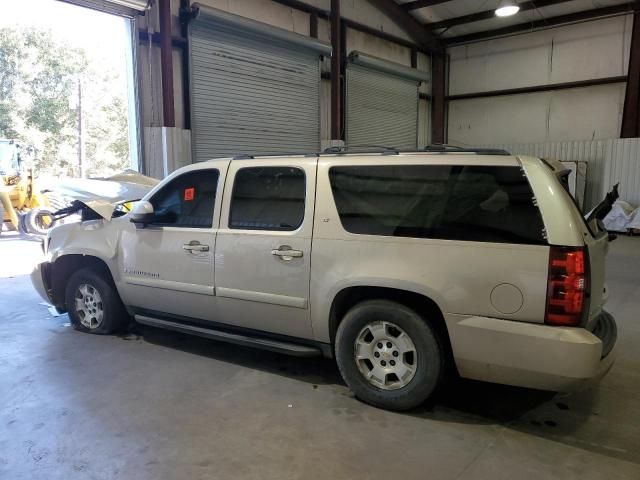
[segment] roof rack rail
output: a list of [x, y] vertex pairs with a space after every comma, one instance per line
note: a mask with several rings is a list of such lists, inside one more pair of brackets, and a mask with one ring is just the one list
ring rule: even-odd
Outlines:
[[436, 144], [432, 145], [429, 145], [418, 151], [431, 152], [441, 152], [445, 153], [449, 152], [456, 153], [470, 153], [490, 155], [511, 155], [511, 153], [504, 149], [485, 147], [466, 147], [444, 144]]
[[322, 153], [327, 154], [336, 154], [361, 153], [372, 153], [395, 154], [399, 154], [400, 150], [395, 147], [380, 145], [350, 145], [348, 146], [334, 146], [324, 149]]
[[398, 155], [402, 153], [419, 153], [423, 152], [432, 153], [473, 153], [481, 155], [511, 155], [511, 153], [503, 149], [480, 147], [476, 148], [472, 147], [462, 147], [453, 145], [441, 144], [436, 144], [417, 149], [399, 149], [395, 147], [379, 145], [365, 145], [335, 146], [329, 147], [320, 152], [299, 152], [277, 153], [243, 154], [239, 154], [231, 157], [232, 160], [251, 160], [259, 157], [282, 156], [297, 156], [312, 157], [322, 155], [358, 154], [377, 153], [384, 155]]

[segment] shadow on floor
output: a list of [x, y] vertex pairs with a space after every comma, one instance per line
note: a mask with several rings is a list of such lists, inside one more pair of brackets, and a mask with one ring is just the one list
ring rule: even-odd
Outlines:
[[[474, 381], [455, 377], [445, 383], [427, 404], [407, 414], [420, 418], [427, 418], [459, 423], [482, 424], [504, 424], [515, 421], [554, 397], [554, 393]], [[334, 361], [322, 358], [299, 358], [271, 352], [214, 341], [146, 326], [134, 325], [129, 334], [120, 337], [124, 339], [137, 340], [142, 339], [149, 343], [182, 351], [245, 367], [300, 380], [309, 383], [325, 385], [345, 385]]]
[[[394, 414], [413, 417], [416, 421], [430, 421], [474, 425], [498, 426], [550, 441], [572, 446], [583, 450], [638, 463], [639, 455], [634, 447], [637, 437], [631, 428], [609, 427], [606, 418], [598, 417], [597, 390], [591, 390], [567, 396], [554, 393], [469, 380], [454, 377], [445, 382], [427, 403], [413, 411]], [[206, 358], [305, 382], [314, 386], [338, 386], [339, 394], [351, 397], [341, 377], [334, 361], [322, 358], [298, 358], [272, 352], [215, 341], [141, 325], [133, 325], [128, 333], [120, 336], [122, 341], [141, 342], [177, 350]], [[353, 410], [363, 410], [371, 408], [353, 398]]]

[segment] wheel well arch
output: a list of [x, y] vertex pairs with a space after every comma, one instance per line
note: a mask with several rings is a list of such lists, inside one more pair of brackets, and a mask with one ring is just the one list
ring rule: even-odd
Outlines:
[[90, 268], [100, 273], [106, 274], [109, 281], [113, 282], [113, 278], [110, 270], [107, 264], [101, 259], [95, 256], [78, 254], [68, 254], [60, 257], [53, 263], [50, 278], [53, 295], [52, 299], [54, 306], [65, 310], [65, 293], [67, 281], [73, 273], [82, 268]]
[[443, 313], [437, 303], [427, 296], [411, 291], [387, 287], [373, 286], [355, 286], [345, 288], [337, 293], [332, 302], [329, 315], [329, 330], [331, 345], [335, 345], [335, 338], [338, 327], [342, 319], [350, 308], [363, 301], [376, 299], [391, 300], [402, 304], [412, 309], [429, 321], [430, 325], [434, 328], [442, 343], [448, 358], [453, 365], [453, 356], [450, 339]]

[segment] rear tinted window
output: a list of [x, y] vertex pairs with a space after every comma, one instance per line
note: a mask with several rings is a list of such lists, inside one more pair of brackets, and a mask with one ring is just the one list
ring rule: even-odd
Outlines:
[[305, 197], [305, 174], [301, 169], [292, 167], [253, 167], [241, 169], [236, 173], [231, 205], [229, 227], [233, 229], [292, 231], [298, 228], [302, 223], [304, 215]]
[[334, 198], [343, 227], [349, 232], [359, 234], [477, 241], [486, 242], [538, 244], [545, 243], [542, 220], [538, 209], [535, 205], [532, 191], [521, 169], [516, 167], [400, 165], [396, 166], [355, 166], [331, 167], [329, 175]]

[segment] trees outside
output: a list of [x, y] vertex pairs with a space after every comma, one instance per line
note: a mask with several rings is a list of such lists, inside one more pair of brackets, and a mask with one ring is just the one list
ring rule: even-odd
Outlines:
[[84, 49], [74, 48], [56, 39], [50, 31], [31, 28], [26, 29], [0, 28], [0, 138], [14, 138], [35, 149], [34, 166], [39, 172], [57, 175], [64, 174], [78, 176], [80, 172], [79, 161], [81, 156], [85, 174], [102, 175], [127, 168], [129, 164], [129, 154], [126, 82], [122, 77], [122, 73], [107, 69], [91, 58]]

